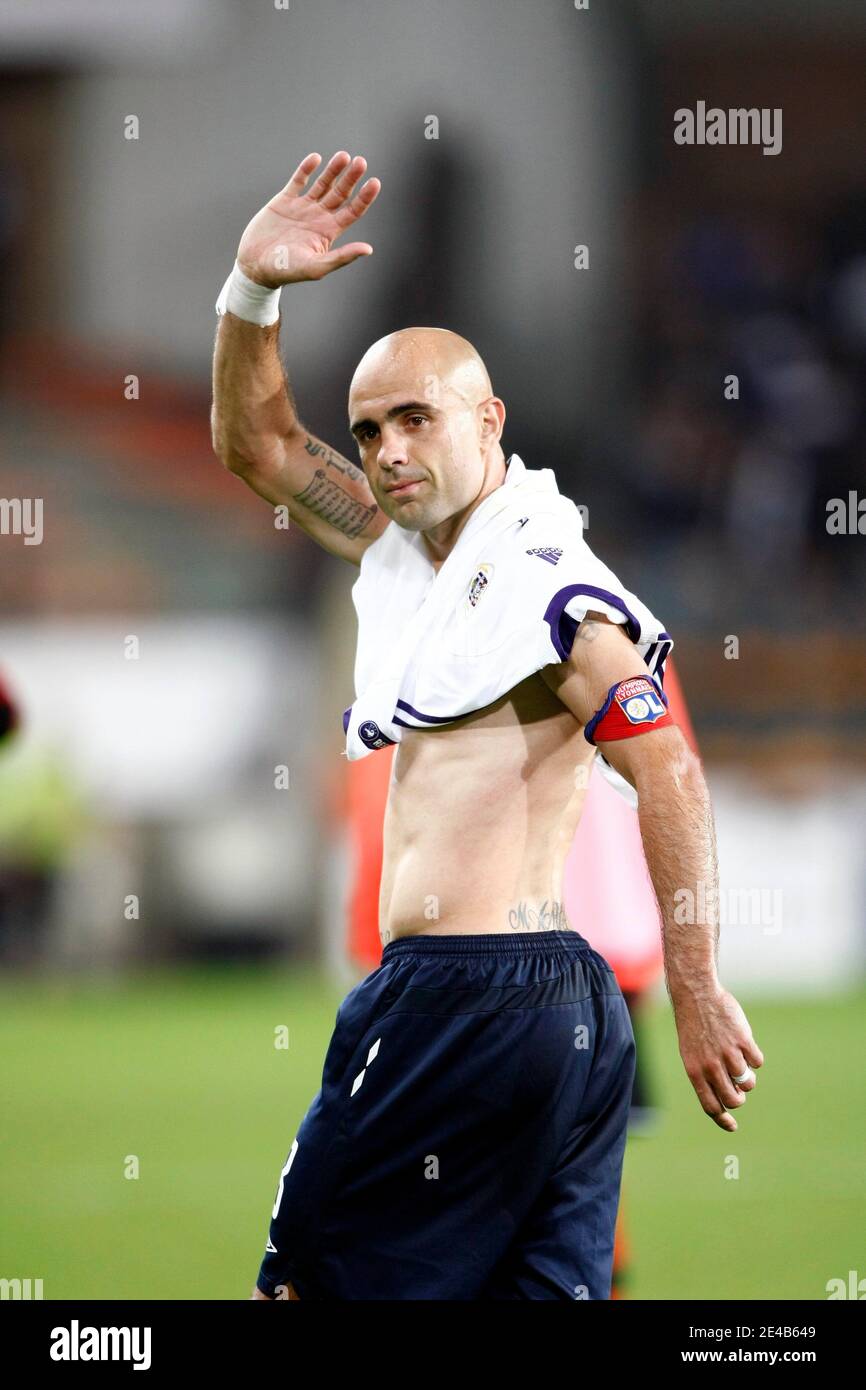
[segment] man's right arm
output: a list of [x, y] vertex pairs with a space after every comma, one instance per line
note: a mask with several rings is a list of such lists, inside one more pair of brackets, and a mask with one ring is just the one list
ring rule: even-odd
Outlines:
[[359, 565], [364, 551], [383, 531], [389, 520], [377, 505], [362, 470], [312, 434], [300, 422], [279, 355], [279, 322], [263, 327], [226, 312], [219, 320], [213, 370], [213, 402], [211, 418], [213, 448], [222, 463], [270, 503], [287, 506], [290, 518], [331, 553]]
[[[279, 354], [279, 322], [259, 324], [226, 309], [220, 316], [214, 359], [211, 421], [213, 449], [224, 465], [273, 505], [286, 505], [290, 517], [329, 552], [359, 565], [365, 549], [383, 532], [389, 520], [376, 503], [363, 471], [306, 430], [300, 421]], [[305, 192], [308, 179], [322, 161], [316, 152], [303, 159], [286, 185], [253, 217], [242, 235], [236, 260], [249, 293], [249, 281], [271, 291], [298, 281], [316, 280], [373, 252], [369, 243], [354, 242], [337, 248], [333, 243], [365, 214], [379, 193], [380, 181], [372, 178], [359, 188], [367, 160], [339, 150]]]

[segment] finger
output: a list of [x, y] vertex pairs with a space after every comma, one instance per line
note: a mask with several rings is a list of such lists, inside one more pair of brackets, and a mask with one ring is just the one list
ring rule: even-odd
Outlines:
[[335, 212], [334, 217], [343, 230], [363, 216], [373, 203], [381, 188], [381, 182], [376, 178], [372, 178], [365, 183], [355, 197]]
[[338, 151], [332, 157], [323, 171], [316, 180], [309, 190], [308, 196], [315, 201], [320, 201], [332, 186], [335, 180], [351, 161], [351, 157], [347, 151]]
[[366, 243], [352, 243], [346, 246], [338, 248], [318, 258], [316, 263], [319, 273], [313, 278], [321, 278], [325, 275], [359, 258], [371, 255], [373, 251], [373, 247]]
[[360, 155], [352, 159], [347, 167], [320, 201], [322, 205], [330, 211], [335, 211], [346, 198], [350, 197], [367, 167], [367, 160]]
[[729, 1114], [709, 1084], [696, 1081], [692, 1082], [703, 1109], [714, 1121], [719, 1127], [731, 1132], [737, 1130], [737, 1124], [733, 1116]]
[[737, 1122], [728, 1112], [723, 1110], [720, 1113], [712, 1115], [712, 1117], [717, 1126], [730, 1133], [736, 1132], [738, 1128]]
[[762, 1051], [751, 1037], [748, 1042], [744, 1044], [742, 1050], [748, 1064], [754, 1068], [759, 1068], [763, 1065], [764, 1059]]
[[299, 196], [312, 172], [321, 162], [321, 155], [315, 152], [307, 155], [297, 167], [289, 181], [280, 193], [292, 196]]
[[747, 1092], [737, 1084], [733, 1082], [723, 1064], [720, 1062], [708, 1067], [705, 1072], [707, 1082], [722, 1105], [731, 1108], [737, 1108], [745, 1102]]
[[724, 1059], [727, 1072], [732, 1082], [742, 1090], [749, 1091], [756, 1087], [756, 1075], [741, 1053], [730, 1053], [725, 1055]]

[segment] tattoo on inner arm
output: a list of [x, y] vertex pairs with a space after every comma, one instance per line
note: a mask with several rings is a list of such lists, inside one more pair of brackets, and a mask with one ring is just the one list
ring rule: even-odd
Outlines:
[[588, 610], [577, 628], [576, 639], [590, 642], [595, 640], [598, 636], [601, 625], [605, 624], [610, 625], [610, 620], [603, 614]]
[[508, 917], [509, 926], [516, 931], [564, 931], [571, 930], [563, 903], [558, 901], [546, 900], [539, 907], [522, 900], [516, 907], [509, 910]]
[[337, 483], [326, 476], [324, 468], [317, 468], [308, 485], [299, 493], [294, 495], [294, 499], [350, 538], [360, 534], [377, 513], [378, 509], [375, 505], [369, 506], [358, 500]]
[[304, 448], [312, 457], [320, 457], [325, 465], [332, 467], [346, 476], [354, 478], [361, 478], [365, 476], [363, 470], [338, 454], [331, 450], [328, 446], [318, 442], [307, 436]]

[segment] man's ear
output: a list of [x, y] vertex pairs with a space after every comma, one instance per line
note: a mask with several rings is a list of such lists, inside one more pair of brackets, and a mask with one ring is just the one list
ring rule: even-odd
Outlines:
[[488, 442], [500, 439], [503, 431], [506, 414], [505, 404], [498, 398], [494, 396], [479, 404], [479, 408], [482, 412], [480, 424], [480, 431], [482, 442]]

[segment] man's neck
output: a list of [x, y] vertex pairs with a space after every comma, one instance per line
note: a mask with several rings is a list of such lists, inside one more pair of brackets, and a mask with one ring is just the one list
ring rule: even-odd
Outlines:
[[497, 455], [490, 457], [485, 466], [485, 477], [479, 494], [468, 506], [457, 512], [429, 531], [420, 532], [426, 552], [437, 573], [453, 549], [469, 518], [486, 497], [503, 485], [507, 473], [505, 456], [500, 447]]

